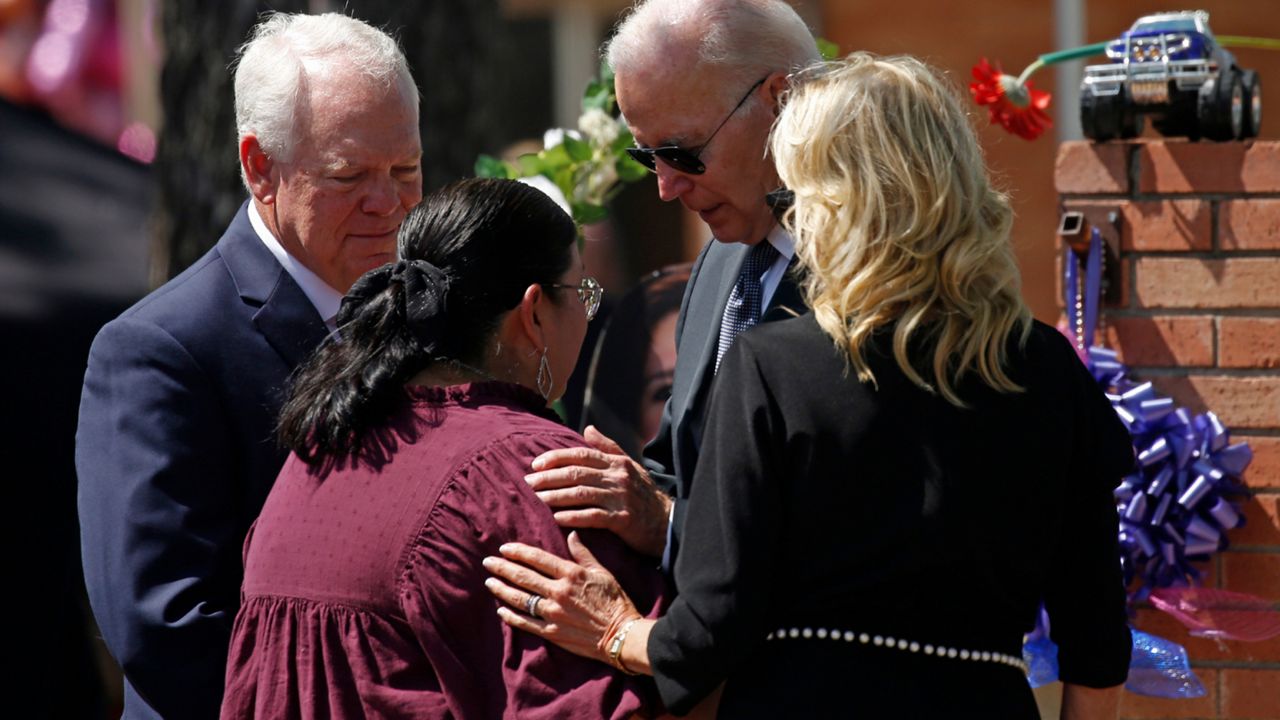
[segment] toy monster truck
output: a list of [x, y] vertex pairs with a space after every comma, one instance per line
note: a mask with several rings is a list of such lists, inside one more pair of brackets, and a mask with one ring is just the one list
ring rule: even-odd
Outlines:
[[1087, 66], [1079, 97], [1083, 135], [1098, 141], [1135, 137], [1142, 132], [1144, 115], [1153, 115], [1153, 127], [1163, 135], [1226, 141], [1256, 137], [1261, 123], [1261, 84], [1256, 71], [1240, 69], [1233, 54], [1219, 45], [1208, 25], [1208, 12], [1186, 11], [1148, 15], [1137, 20], [1129, 30], [1105, 48], [1109, 64]]

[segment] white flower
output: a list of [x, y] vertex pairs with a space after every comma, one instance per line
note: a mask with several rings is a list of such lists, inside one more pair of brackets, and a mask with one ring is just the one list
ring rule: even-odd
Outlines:
[[619, 137], [619, 127], [617, 121], [607, 113], [598, 108], [592, 108], [583, 113], [578, 121], [578, 125], [581, 130], [596, 146], [609, 146]]
[[572, 214], [570, 206], [564, 194], [556, 184], [542, 175], [536, 175], [519, 178], [518, 181], [541, 191], [549, 197], [568, 214]]
[[543, 145], [545, 149], [550, 149], [558, 145], [562, 144], [566, 135], [578, 140], [582, 139], [581, 134], [575, 130], [568, 130], [561, 128], [552, 128], [545, 131], [543, 139]]
[[618, 177], [614, 162], [607, 161], [595, 165], [585, 179], [576, 189], [575, 195], [579, 195], [578, 199], [595, 205], [603, 205], [607, 194], [617, 181]]

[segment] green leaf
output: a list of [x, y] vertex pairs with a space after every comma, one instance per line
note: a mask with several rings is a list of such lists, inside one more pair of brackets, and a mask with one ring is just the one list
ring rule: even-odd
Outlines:
[[563, 147], [567, 153], [569, 158], [574, 162], [585, 162], [590, 160], [592, 156], [592, 150], [590, 144], [584, 141], [576, 139], [566, 134], [563, 144], [559, 147]]
[[[535, 154], [522, 155], [512, 164], [484, 154], [475, 161], [477, 176], [514, 178], [541, 175], [551, 180], [570, 201], [575, 220], [580, 224], [597, 222], [607, 216], [607, 202], [621, 190], [624, 184], [641, 180], [651, 173], [645, 167], [628, 156], [624, 151], [635, 144], [634, 136], [622, 125], [616, 140], [607, 148], [594, 148], [590, 142], [565, 134], [561, 143]], [[616, 118], [615, 76], [607, 64], [602, 62], [599, 79], [591, 81], [584, 90], [582, 105], [584, 111], [599, 109]], [[608, 188], [595, 188], [592, 199], [600, 202], [602, 191], [604, 202], [600, 204], [572, 198], [585, 196], [592, 169], [611, 161], [619, 179]]]
[[481, 178], [490, 178], [511, 179], [516, 177], [516, 171], [510, 164], [495, 157], [482, 153], [477, 159], [474, 168], [475, 176]]
[[625, 149], [635, 145], [635, 141], [633, 135], [625, 125], [620, 123], [619, 126], [619, 135], [609, 149], [615, 154], [622, 154]]
[[815, 41], [819, 50], [822, 59], [828, 61], [837, 60], [840, 56], [840, 48], [836, 43], [821, 37], [815, 37]]
[[608, 215], [607, 209], [603, 206], [591, 204], [583, 202], [575, 202], [571, 204], [572, 214], [576, 222], [583, 225], [601, 221], [605, 219]]
[[528, 153], [522, 155], [517, 158], [517, 165], [518, 177], [527, 177], [540, 174], [543, 172], [545, 165], [540, 153]]
[[[547, 149], [538, 154], [543, 163], [541, 172], [545, 173], [549, 170], [557, 169], [570, 164], [573, 162], [567, 149], [564, 142]], [[566, 141], [570, 138], [566, 135]]]
[[619, 157], [615, 167], [620, 181], [625, 182], [634, 182], [642, 179], [649, 174], [649, 170], [626, 154]]
[[582, 110], [599, 109], [610, 113], [613, 100], [613, 93], [611, 85], [605, 84], [598, 81], [592, 81], [587, 87], [582, 100]]
[[568, 200], [572, 200], [574, 193], [575, 184], [574, 169], [572, 165], [565, 165], [554, 170], [549, 170], [543, 173], [557, 185]]
[[[612, 69], [605, 60], [601, 60], [599, 74], [599, 80], [592, 84], [597, 84], [603, 87], [605, 91], [604, 96], [599, 100], [601, 104], [595, 106], [614, 116], [616, 109], [616, 97], [615, 76]], [[583, 109], [587, 109], [585, 105]]]

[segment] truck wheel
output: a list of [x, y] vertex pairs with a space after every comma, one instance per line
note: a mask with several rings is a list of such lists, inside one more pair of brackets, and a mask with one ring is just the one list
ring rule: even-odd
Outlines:
[[1080, 104], [1082, 132], [1088, 138], [1101, 142], [1117, 137], [1120, 133], [1120, 95], [1106, 96], [1100, 96], [1087, 91], [1081, 95]]
[[1211, 140], [1226, 141], [1240, 138], [1244, 119], [1244, 101], [1239, 72], [1234, 67], [1221, 69], [1218, 77], [1208, 80], [1201, 88], [1199, 97], [1198, 114], [1203, 135]]
[[1262, 113], [1262, 89], [1259, 75], [1253, 70], [1244, 70], [1241, 74], [1241, 82], [1244, 108], [1242, 133], [1240, 137], [1244, 139], [1257, 137], [1261, 129]]

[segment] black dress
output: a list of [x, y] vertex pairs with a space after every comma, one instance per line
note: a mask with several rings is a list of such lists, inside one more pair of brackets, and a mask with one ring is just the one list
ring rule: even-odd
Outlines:
[[[675, 571], [680, 596], [650, 635], [648, 650], [663, 701], [675, 712], [684, 712], [726, 678], [721, 717], [938, 717], [1037, 718], [1034, 699], [1021, 669], [992, 658], [1019, 658], [1023, 634], [1032, 629], [1042, 599], [1049, 613], [1064, 681], [1097, 687], [1120, 684], [1126, 676], [1131, 647], [1117, 548], [1117, 517], [1111, 490], [1134, 463], [1129, 436], [1064, 337], [1037, 322], [1024, 349], [1010, 342], [1010, 374], [1026, 391], [1001, 395], [972, 380], [959, 386], [968, 408], [959, 408], [909, 382], [892, 357], [891, 332], [877, 334], [866, 354], [878, 384], [861, 384], [811, 314], [755, 328], [737, 339], [718, 372]], [[945, 648], [975, 652], [975, 659], [940, 657]]]

